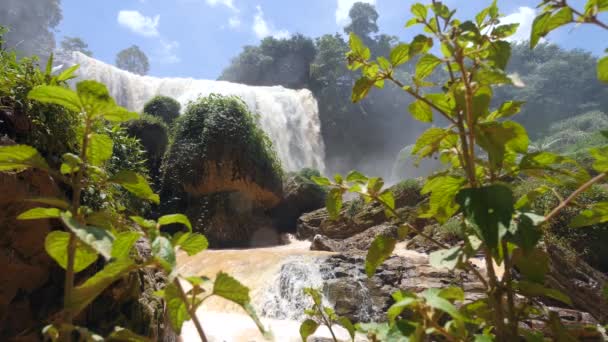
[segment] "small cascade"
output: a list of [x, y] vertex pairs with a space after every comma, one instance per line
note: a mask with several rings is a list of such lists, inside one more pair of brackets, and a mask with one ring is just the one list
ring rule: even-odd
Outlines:
[[258, 123], [271, 139], [284, 168], [288, 171], [296, 171], [305, 167], [311, 167], [324, 172], [324, 145], [321, 134], [317, 101], [309, 90], [304, 89], [300, 90], [287, 89], [281, 86], [265, 87], [257, 87], [223, 81], [203, 80], [188, 78], [162, 78], [138, 75], [122, 70], [78, 52], [65, 56], [60, 56], [61, 63], [69, 65], [79, 64], [78, 79], [92, 79], [104, 83], [119, 104], [135, 111], [141, 111], [145, 103], [157, 94], [176, 98], [184, 109], [189, 102], [210, 94], [233, 95], [242, 99], [251, 111], [257, 115]]

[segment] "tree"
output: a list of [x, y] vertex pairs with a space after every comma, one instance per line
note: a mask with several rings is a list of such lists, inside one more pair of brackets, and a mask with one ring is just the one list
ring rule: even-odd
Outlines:
[[355, 33], [365, 41], [371, 40], [371, 35], [377, 33], [379, 30], [377, 22], [379, 15], [374, 6], [368, 3], [356, 2], [349, 11], [349, 16], [352, 22], [343, 29], [346, 34]]
[[172, 98], [164, 96], [156, 96], [147, 102], [144, 106], [144, 113], [148, 114], [161, 119], [168, 125], [171, 125], [174, 120], [179, 117], [181, 106], [179, 102]]
[[55, 47], [55, 38], [52, 30], [59, 24], [62, 19], [62, 13], [60, 5], [60, 0], [2, 0], [0, 7], [0, 23], [10, 30], [4, 37], [5, 41], [4, 47], [10, 49], [14, 49], [23, 55], [48, 55]]
[[116, 65], [117, 67], [139, 75], [146, 75], [149, 70], [149, 62], [147, 57], [143, 51], [136, 45], [132, 45], [132, 46], [119, 52], [116, 58]]
[[71, 37], [65, 36], [61, 43], [61, 49], [67, 52], [73, 52], [77, 51], [82, 53], [90, 57], [93, 55], [92, 51], [88, 49], [88, 44], [84, 42], [81, 38], [77, 37]]

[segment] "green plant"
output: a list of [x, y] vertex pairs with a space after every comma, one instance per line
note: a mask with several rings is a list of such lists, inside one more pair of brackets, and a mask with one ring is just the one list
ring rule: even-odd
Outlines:
[[[156, 294], [166, 301], [169, 320], [173, 328], [179, 333], [185, 320], [192, 319], [201, 339], [207, 341], [195, 311], [210, 296], [218, 296], [240, 304], [264, 331], [250, 304], [249, 290], [235, 279], [222, 272], [218, 273], [214, 281], [204, 277], [190, 277], [179, 273], [176, 267], [176, 251], [181, 250], [189, 255], [193, 255], [207, 248], [208, 242], [204, 235], [193, 233], [188, 217], [180, 214], [165, 215], [154, 221], [133, 215], [129, 218], [138, 225], [113, 224], [112, 212], [88, 206], [83, 201], [83, 191], [88, 188], [98, 190], [108, 184], [121, 187], [140, 198], [158, 204], [159, 196], [152, 191], [144, 176], [131, 170], [122, 170], [110, 173], [107, 166], [113, 155], [114, 141], [109, 133], [95, 129], [106, 124], [113, 125], [137, 118], [137, 115], [117, 105], [104, 85], [94, 81], [82, 81], [76, 84], [76, 91], [56, 85], [40, 85], [29, 91], [28, 98], [33, 101], [61, 106], [78, 115], [81, 132], [78, 153], [65, 153], [62, 157], [63, 161], [58, 169], [52, 168], [35, 148], [27, 145], [0, 146], [0, 172], [19, 172], [31, 168], [45, 171], [58, 182], [71, 189], [71, 198], [35, 198], [31, 200], [48, 206], [31, 209], [19, 215], [21, 220], [48, 219], [59, 219], [66, 231], [53, 231], [46, 236], [45, 250], [65, 271], [63, 310], [43, 332], [52, 340], [70, 341], [72, 332], [77, 331], [94, 340], [94, 334], [86, 329], [74, 326], [74, 318], [108, 287], [131, 272], [146, 267], [158, 267], [168, 275], [169, 284]], [[77, 287], [74, 275], [86, 269], [98, 259], [100, 254], [106, 262], [105, 266]], [[151, 244], [151, 257], [137, 256], [132, 247], [140, 237], [146, 239]], [[120, 328], [107, 338], [128, 338], [132, 340], [146, 340]], [[161, 228], [171, 224], [179, 224], [188, 229], [169, 237]], [[73, 74], [76, 68], [72, 68], [56, 77], [64, 79]], [[182, 282], [189, 283], [193, 288], [186, 292], [182, 286]]]
[[179, 102], [172, 98], [164, 96], [156, 96], [149, 100], [144, 106], [143, 112], [152, 116], [162, 119], [167, 125], [171, 125], [175, 119], [179, 117], [181, 106]]
[[338, 316], [332, 308], [324, 305], [322, 299], [322, 295], [317, 289], [311, 288], [305, 288], [303, 292], [312, 299], [313, 303], [312, 307], [305, 310], [306, 315], [310, 317], [300, 325], [300, 335], [303, 342], [306, 342], [309, 336], [315, 333], [319, 326], [324, 325], [328, 328], [334, 342], [339, 342], [332, 327], [335, 325], [340, 325], [348, 331], [352, 341], [354, 341], [355, 335], [355, 327], [349, 319], [345, 317]]
[[[598, 175], [592, 178], [572, 159], [547, 152], [529, 152], [529, 139], [525, 129], [509, 119], [520, 111], [523, 102], [512, 100], [504, 102], [494, 109], [490, 108], [494, 87], [513, 84], [505, 70], [511, 54], [511, 46], [505, 39], [515, 33], [519, 24], [500, 25], [500, 16], [496, 1], [476, 15], [475, 19], [462, 21], [455, 18], [456, 11], [435, 0], [428, 5], [417, 3], [411, 6], [413, 17], [405, 26], [421, 25], [425, 34], [416, 35], [410, 44], [399, 44], [392, 49], [388, 58], [371, 59], [371, 52], [356, 35], [350, 34], [349, 68], [362, 71], [362, 76], [353, 86], [352, 101], [358, 102], [367, 96], [372, 87], [383, 88], [387, 81], [397, 85], [415, 100], [408, 108], [415, 119], [424, 122], [433, 122], [438, 113], [449, 126], [428, 128], [418, 139], [411, 153], [419, 158], [437, 155], [447, 165], [446, 170], [429, 176], [421, 192], [429, 195], [429, 202], [418, 216], [443, 223], [458, 214], [462, 214], [463, 243], [451, 248], [400, 218], [392, 192], [384, 187], [382, 179], [376, 177], [370, 178], [354, 170], [345, 177], [337, 174], [333, 180], [323, 177], [314, 178], [318, 184], [330, 187], [326, 208], [332, 217], [337, 217], [342, 206], [342, 195], [347, 192], [357, 193], [366, 201], [376, 201], [383, 205], [387, 215], [401, 221], [401, 231], [413, 231], [441, 249], [430, 254], [430, 263], [437, 267], [458, 268], [471, 273], [484, 285], [486, 297], [458, 308], [452, 302], [464, 298], [462, 289], [430, 289], [420, 295], [409, 293], [397, 293], [396, 302], [389, 310], [389, 328], [410, 339], [479, 340], [515, 341], [523, 337], [538, 336], [539, 332], [522, 328], [520, 322], [542, 312], [556, 339], [572, 339], [572, 335], [564, 328], [555, 314], [544, 312], [542, 306], [535, 305], [538, 297], [548, 297], [571, 305], [569, 297], [554, 289], [545, 287], [544, 278], [549, 269], [548, 256], [539, 245], [545, 224], [552, 221], [582, 193], [606, 177], [608, 169], [608, 146], [590, 150], [596, 161], [593, 166]], [[540, 189], [534, 189], [516, 201], [510, 180], [524, 175], [576, 189], [543, 216], [522, 209]], [[365, 268], [368, 276], [372, 276], [377, 268], [392, 252], [397, 242], [395, 238], [379, 236], [373, 242], [367, 254]], [[599, 202], [575, 217], [571, 224], [578, 227], [608, 220], [607, 203]], [[418, 60], [410, 84], [406, 84], [396, 78], [395, 68], [414, 58]], [[485, 276], [470, 263], [469, 259], [482, 252], [485, 262]], [[439, 66], [444, 66], [446, 79], [439, 83], [429, 78]], [[563, 18], [555, 14], [544, 29], [557, 27]], [[606, 4], [591, 0], [591, 10], [608, 10]], [[532, 36], [532, 46], [538, 41], [539, 25], [535, 20]], [[441, 55], [437, 56], [430, 51], [435, 42], [439, 42]], [[413, 317], [400, 315], [405, 307], [417, 313]], [[495, 265], [504, 265], [504, 275], [498, 275]], [[597, 76], [603, 80], [603, 67], [601, 59]], [[585, 19], [596, 23], [595, 13]], [[543, 3], [562, 3], [566, 1], [547, 1]], [[517, 267], [519, 276], [513, 277]]]

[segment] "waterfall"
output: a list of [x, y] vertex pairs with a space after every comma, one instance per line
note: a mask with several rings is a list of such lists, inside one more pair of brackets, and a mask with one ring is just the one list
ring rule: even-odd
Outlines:
[[72, 55], [62, 57], [62, 62], [72, 65], [79, 64], [80, 68], [78, 72], [80, 79], [91, 79], [104, 83], [118, 103], [133, 111], [141, 111], [146, 101], [157, 95], [169, 96], [179, 101], [184, 109], [191, 102], [202, 96], [206, 96], [213, 93], [224, 95], [235, 95], [241, 98], [252, 112], [256, 114], [261, 128], [268, 134], [281, 161], [284, 168], [288, 171], [295, 171], [305, 167], [311, 167], [324, 172], [324, 145], [321, 135], [317, 101], [309, 90], [297, 90], [287, 89], [280, 86], [266, 87], [257, 87], [223, 81], [201, 80], [189, 78], [162, 78], [137, 75], [117, 68], [75, 51]]

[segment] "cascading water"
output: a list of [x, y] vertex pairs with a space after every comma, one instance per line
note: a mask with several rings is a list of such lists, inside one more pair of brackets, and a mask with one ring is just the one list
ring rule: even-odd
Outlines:
[[240, 97], [247, 105], [252, 112], [257, 114], [260, 126], [269, 136], [285, 169], [289, 171], [295, 171], [305, 167], [311, 167], [324, 172], [324, 144], [321, 136], [317, 102], [309, 90], [291, 90], [279, 86], [269, 87], [256, 87], [222, 81], [202, 80], [187, 78], [160, 78], [148, 76], [140, 76], [117, 68], [78, 52], [74, 52], [70, 55], [61, 57], [63, 64], [80, 64], [79, 74], [80, 79], [93, 79], [105, 84], [119, 104], [135, 111], [141, 111], [146, 101], [157, 95], [169, 96], [176, 99], [185, 107], [189, 102], [210, 94], [233, 95]]

